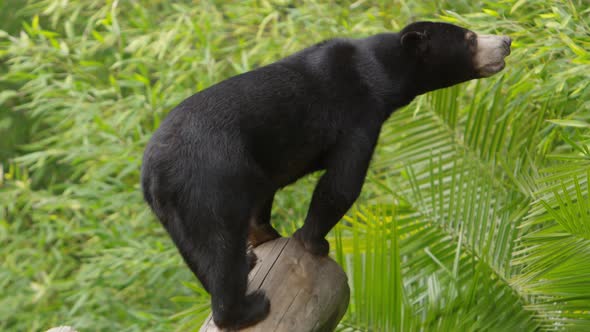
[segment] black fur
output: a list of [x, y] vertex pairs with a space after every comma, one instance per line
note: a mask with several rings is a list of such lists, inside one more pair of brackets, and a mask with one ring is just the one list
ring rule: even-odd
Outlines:
[[418, 94], [477, 78], [472, 63], [473, 51], [465, 40], [466, 29], [448, 24], [420, 22], [412, 24], [399, 33], [386, 33], [362, 39], [334, 39], [315, 45], [274, 63], [223, 81], [188, 98], [170, 112], [147, 146], [142, 166], [142, 185], [145, 198], [174, 241], [187, 264], [211, 294], [214, 322], [221, 327], [237, 328], [250, 325], [264, 318], [269, 311], [269, 302], [262, 292], [246, 295], [247, 274], [256, 257], [247, 258], [248, 234], [252, 244], [256, 245], [279, 236], [269, 223], [273, 196], [277, 190], [316, 170], [327, 170], [315, 188], [305, 223], [294, 235], [312, 254], [325, 255], [330, 251], [325, 236], [346, 212], [359, 195], [383, 123], [394, 110], [409, 103]]

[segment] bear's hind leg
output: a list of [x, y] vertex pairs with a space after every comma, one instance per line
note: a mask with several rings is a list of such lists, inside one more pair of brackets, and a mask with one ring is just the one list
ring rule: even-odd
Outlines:
[[270, 309], [270, 303], [262, 290], [246, 295], [248, 275], [251, 262], [248, 262], [245, 236], [227, 232], [222, 236], [225, 242], [216, 248], [216, 261], [208, 275], [209, 281], [212, 286], [210, 290], [212, 301], [213, 320], [218, 327], [223, 328], [238, 329], [252, 325], [265, 318]]
[[[200, 281], [205, 289], [211, 294], [211, 301], [214, 321], [219, 328], [237, 329], [254, 324], [266, 317], [270, 308], [269, 299], [260, 291], [246, 295], [249, 267], [246, 251], [246, 232], [247, 224], [245, 219], [233, 219], [228, 223], [224, 222], [230, 217], [225, 213], [223, 217], [224, 221], [218, 220], [219, 216], [205, 215], [197, 213], [194, 206], [190, 206], [191, 211], [183, 217], [189, 221], [185, 221], [176, 214], [165, 225], [186, 263]], [[248, 215], [244, 212], [232, 214], [233, 216]]]

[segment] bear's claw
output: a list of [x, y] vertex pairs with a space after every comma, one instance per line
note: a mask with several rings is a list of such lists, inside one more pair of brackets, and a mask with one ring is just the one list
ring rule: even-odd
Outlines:
[[268, 298], [262, 290], [258, 290], [245, 296], [243, 304], [239, 307], [242, 309], [239, 315], [235, 315], [231, 321], [222, 321], [216, 320], [214, 315], [214, 321], [218, 328], [227, 331], [233, 331], [245, 328], [253, 325], [265, 319], [270, 311], [270, 302]]
[[281, 237], [279, 233], [269, 224], [264, 224], [262, 225], [250, 226], [248, 236], [248, 242], [252, 247], [256, 247], [264, 243], [275, 239]]
[[249, 270], [250, 271], [255, 267], [258, 261], [258, 257], [257, 256], [254, 252], [252, 248], [252, 247], [249, 246], [247, 250], [247, 258], [248, 262]]

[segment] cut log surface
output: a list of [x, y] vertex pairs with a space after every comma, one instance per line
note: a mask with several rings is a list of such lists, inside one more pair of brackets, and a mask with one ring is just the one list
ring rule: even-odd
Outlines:
[[[248, 293], [258, 289], [263, 289], [270, 300], [271, 306], [270, 313], [266, 319], [253, 326], [240, 330], [250, 332], [270, 332], [274, 331], [297, 332], [320, 332], [333, 331], [343, 316], [348, 306], [350, 293], [346, 275], [339, 265], [329, 257], [319, 257], [309, 254], [296, 240], [289, 238], [280, 238], [261, 245], [254, 250], [258, 258], [257, 264], [250, 273], [249, 278]], [[199, 332], [214, 332], [221, 331], [215, 325], [210, 315], [201, 328]]]

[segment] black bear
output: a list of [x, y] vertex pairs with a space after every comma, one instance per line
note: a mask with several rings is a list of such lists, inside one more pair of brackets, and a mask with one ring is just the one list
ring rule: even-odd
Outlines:
[[418, 95], [473, 79], [489, 76], [503, 69], [504, 59], [510, 52], [511, 39], [505, 36], [479, 35], [466, 29], [446, 23], [418, 22], [409, 25], [398, 33], [385, 33], [359, 39], [333, 39], [319, 43], [276, 62], [230, 78], [189, 97], [171, 111], [151, 138], [144, 155], [141, 180], [145, 199], [170, 235], [186, 263], [211, 295], [214, 322], [221, 328], [242, 328], [264, 319], [270, 308], [269, 300], [262, 291], [246, 294], [248, 271], [255, 259], [247, 249], [248, 242], [254, 246], [280, 236], [270, 223], [271, 206], [277, 190], [316, 170], [325, 170], [315, 189], [304, 225], [293, 235], [310, 253], [327, 256], [329, 249], [325, 236], [348, 210], [359, 195], [382, 125], [394, 110], [408, 104]]

